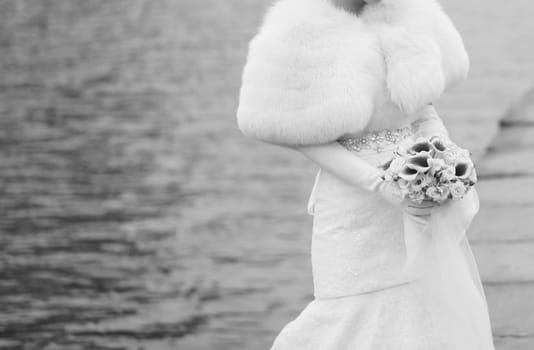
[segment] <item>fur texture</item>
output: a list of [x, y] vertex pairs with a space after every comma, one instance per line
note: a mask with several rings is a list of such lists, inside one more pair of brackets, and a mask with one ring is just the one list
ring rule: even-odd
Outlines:
[[413, 121], [428, 103], [434, 101], [449, 87], [466, 77], [468, 69], [468, 59], [461, 37], [435, 0], [385, 0], [367, 7], [359, 17], [336, 7], [328, 0], [279, 0], [268, 12], [258, 34], [250, 42], [248, 58], [243, 73], [238, 112], [238, 126], [245, 135], [275, 144], [306, 145], [331, 142], [346, 134], [355, 134], [365, 131], [399, 126]]

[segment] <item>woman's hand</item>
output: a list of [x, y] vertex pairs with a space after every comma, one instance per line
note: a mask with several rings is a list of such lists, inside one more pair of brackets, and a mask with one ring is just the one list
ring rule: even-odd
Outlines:
[[391, 185], [382, 179], [383, 171], [367, 162], [348, 150], [336, 142], [327, 144], [297, 147], [297, 149], [323, 169], [336, 176], [347, 183], [381, 195], [389, 202], [398, 204], [401, 200], [400, 192], [400, 188]]
[[350, 184], [378, 194], [389, 203], [397, 207], [402, 211], [419, 217], [429, 216], [437, 203], [430, 201], [423, 201], [421, 204], [404, 199], [403, 198], [398, 184], [383, 179], [383, 171], [373, 166], [349, 151], [336, 142], [322, 145], [306, 146], [296, 148], [322, 168]]
[[401, 211], [405, 212], [412, 215], [417, 216], [423, 217], [430, 216], [433, 209], [437, 204], [436, 202], [430, 200], [426, 200], [421, 203], [414, 202], [406, 199], [403, 199], [400, 190], [399, 186], [395, 183], [390, 181], [383, 180], [378, 183], [376, 187], [378, 192], [381, 196], [384, 199], [388, 202], [401, 209]]
[[426, 217], [430, 216], [434, 207], [438, 205], [436, 202], [429, 200], [425, 200], [421, 203], [414, 202], [406, 200], [401, 203], [401, 207], [403, 211], [409, 214], [420, 217]]

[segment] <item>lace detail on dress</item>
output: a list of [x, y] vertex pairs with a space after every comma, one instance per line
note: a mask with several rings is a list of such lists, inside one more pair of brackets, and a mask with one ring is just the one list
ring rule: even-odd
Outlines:
[[345, 137], [338, 140], [340, 144], [349, 150], [358, 152], [364, 150], [374, 150], [378, 152], [382, 151], [387, 146], [396, 144], [405, 139], [414, 135], [411, 126], [407, 126], [394, 130], [385, 130], [377, 132], [373, 132], [357, 137]]

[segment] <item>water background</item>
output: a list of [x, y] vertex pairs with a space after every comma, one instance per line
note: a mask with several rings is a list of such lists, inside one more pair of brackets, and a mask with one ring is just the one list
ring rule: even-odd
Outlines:
[[[316, 168], [301, 156], [284, 149], [245, 139], [234, 127], [239, 81], [248, 40], [255, 30], [268, 1], [150, 0], [0, 0], [0, 349], [102, 349], [267, 350], [275, 334], [310, 301], [312, 292], [308, 252], [310, 240], [311, 219], [304, 210]], [[508, 5], [498, 0], [443, 1], [463, 34], [472, 59], [471, 78], [437, 104], [455, 139], [480, 155], [494, 133], [497, 119], [534, 81], [533, 55], [534, 5], [530, 0], [516, 0]]]

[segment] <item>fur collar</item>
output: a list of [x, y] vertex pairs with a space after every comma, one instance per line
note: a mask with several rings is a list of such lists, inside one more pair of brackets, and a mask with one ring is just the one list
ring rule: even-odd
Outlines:
[[425, 105], [436, 100], [447, 88], [464, 79], [468, 70], [468, 58], [461, 38], [449, 19], [435, 0], [386, 0], [370, 5], [358, 16], [336, 7], [328, 0], [279, 0], [268, 12], [258, 33], [250, 43], [248, 58], [243, 73], [238, 112], [238, 125], [245, 135], [272, 143], [294, 145], [318, 144], [334, 141], [344, 134], [363, 132], [385, 110], [395, 110], [400, 118], [413, 118]]

